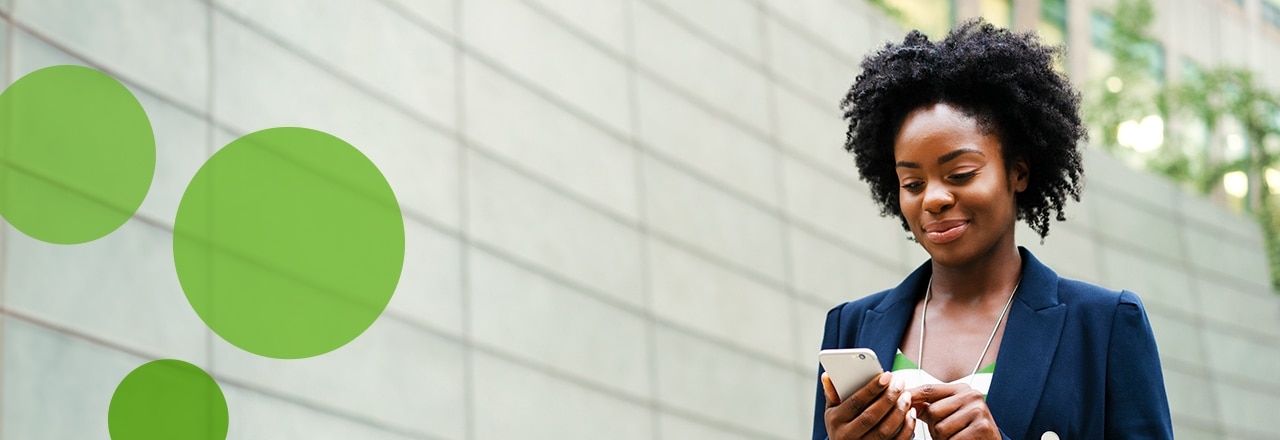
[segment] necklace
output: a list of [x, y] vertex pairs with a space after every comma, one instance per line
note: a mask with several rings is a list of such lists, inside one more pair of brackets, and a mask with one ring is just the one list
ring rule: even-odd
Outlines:
[[[1020, 284], [1021, 278], [1019, 279], [1009, 296], [982, 352], [979, 356], [971, 374], [969, 376], [968, 384], [971, 385], [992, 342], [996, 333], [1006, 314], [1014, 296]], [[924, 371], [923, 364], [923, 352], [925, 332], [926, 330], [927, 307], [931, 294], [932, 279], [930, 276], [922, 308], [920, 332], [917, 361], [917, 368], [922, 372]]]

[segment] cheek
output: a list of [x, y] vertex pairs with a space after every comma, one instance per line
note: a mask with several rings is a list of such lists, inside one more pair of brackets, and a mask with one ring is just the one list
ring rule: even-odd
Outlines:
[[906, 220], [908, 224], [912, 229], [916, 229], [919, 215], [921, 209], [919, 196], [903, 191], [898, 195], [899, 207], [899, 211]]
[[913, 201], [912, 195], [908, 192], [904, 191], [899, 191], [897, 198], [900, 211], [905, 214], [914, 209], [915, 205]]
[[981, 200], [981, 203], [987, 207], [987, 209], [1002, 212], [1014, 212], [1016, 209], [1016, 193], [1013, 186], [1007, 181], [1003, 179], [995, 179], [973, 189], [975, 190], [970, 195], [976, 200]]

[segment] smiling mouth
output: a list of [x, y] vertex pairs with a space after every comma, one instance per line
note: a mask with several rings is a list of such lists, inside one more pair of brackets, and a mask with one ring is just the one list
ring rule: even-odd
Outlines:
[[966, 231], [969, 223], [966, 221], [960, 221], [956, 222], [948, 222], [927, 228], [926, 233], [927, 238], [932, 242], [936, 244], [945, 244], [956, 240]]

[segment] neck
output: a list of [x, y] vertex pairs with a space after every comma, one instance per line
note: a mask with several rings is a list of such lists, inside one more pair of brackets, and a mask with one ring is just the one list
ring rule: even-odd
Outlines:
[[1006, 246], [997, 246], [990, 255], [964, 266], [955, 267], [939, 265], [936, 261], [932, 265], [932, 294], [934, 298], [954, 303], [980, 304], [993, 298], [1003, 301], [1019, 280], [1022, 266], [1022, 257], [1017, 247], [1011, 243]]

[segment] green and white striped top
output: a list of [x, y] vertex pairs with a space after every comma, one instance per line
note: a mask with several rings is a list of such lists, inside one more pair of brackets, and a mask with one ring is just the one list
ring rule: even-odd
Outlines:
[[[899, 349], [895, 356], [892, 368], [894, 378], [899, 378], [903, 380], [907, 389], [929, 384], [941, 384], [946, 383], [936, 378], [927, 372], [921, 369], [904, 354]], [[985, 397], [988, 393], [996, 364], [992, 363], [982, 368], [972, 375], [963, 377], [948, 383], [969, 383], [971, 387], [980, 392]], [[915, 439], [931, 440], [926, 424], [917, 421]]]

